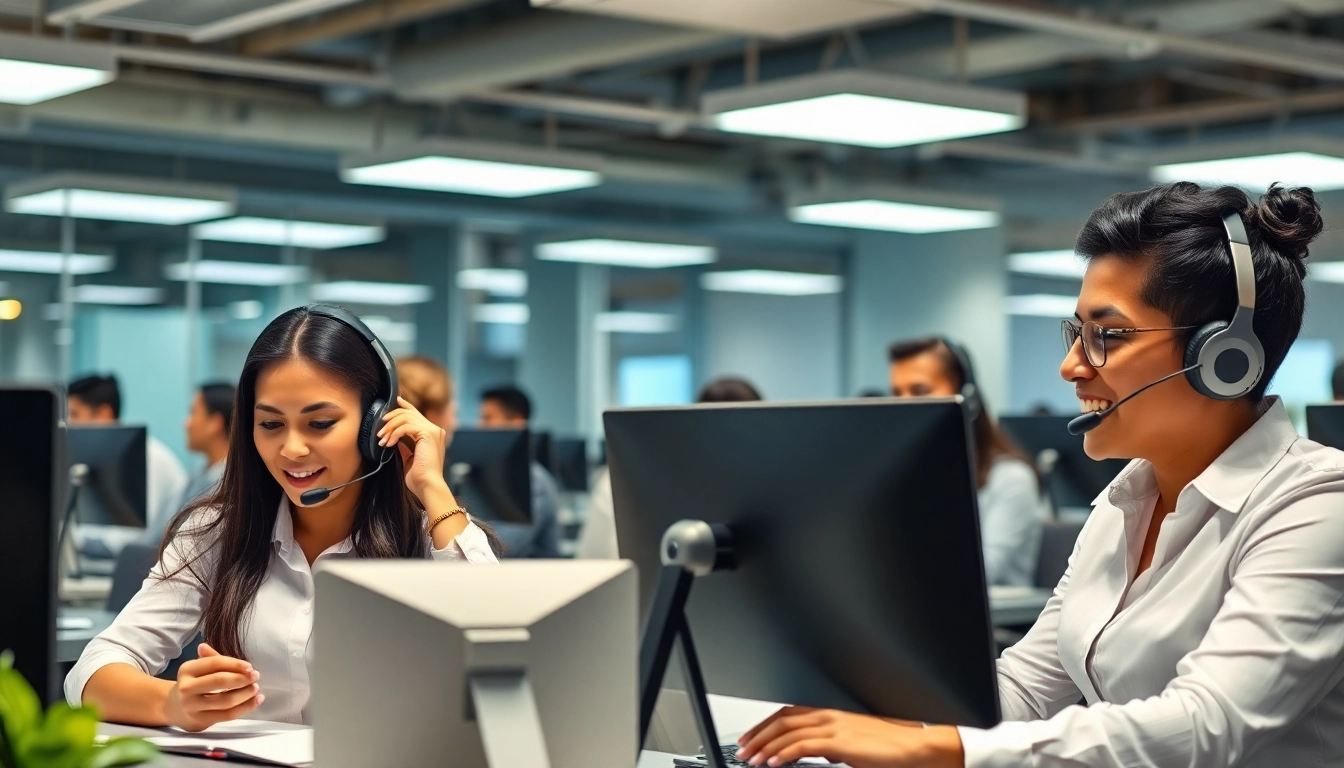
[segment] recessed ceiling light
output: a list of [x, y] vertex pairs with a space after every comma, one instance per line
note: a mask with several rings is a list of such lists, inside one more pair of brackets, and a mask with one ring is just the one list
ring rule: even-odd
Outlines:
[[720, 129], [732, 132], [884, 148], [898, 147], [1015, 130], [1026, 125], [1026, 97], [1022, 93], [909, 78], [858, 70], [842, 70], [784, 79], [705, 94], [702, 107]]
[[512, 198], [554, 193], [595, 186], [601, 183], [602, 156], [596, 154], [471, 141], [437, 140], [407, 147], [347, 156], [343, 161], [341, 175], [343, 180], [350, 183], [419, 189], [477, 195]]
[[625, 240], [602, 238], [584, 239], [542, 243], [537, 246], [536, 255], [540, 260], [588, 263], [615, 266], [646, 268], [663, 268], [711, 263], [717, 259], [717, 251], [713, 246]]
[[1344, 189], [1344, 158], [1311, 152], [1301, 151], [1174, 163], [1156, 166], [1152, 171], [1152, 179], [1162, 182], [1190, 181], [1205, 185], [1230, 184], [1261, 192], [1277, 181], [1288, 187], [1303, 186], [1310, 187], [1317, 191]]
[[482, 290], [494, 295], [508, 297], [520, 297], [527, 294], [528, 280], [526, 272], [520, 269], [488, 268], [473, 268], [458, 271], [456, 279], [458, 287], [465, 290]]
[[169, 225], [182, 225], [230, 215], [235, 211], [236, 194], [232, 188], [210, 184], [77, 173], [60, 173], [14, 183], [5, 187], [5, 209], [11, 213], [54, 216], [69, 216], [80, 219], [106, 220]]
[[[63, 270], [64, 256], [54, 252], [0, 249], [0, 271], [54, 274], [61, 274]], [[115, 265], [114, 257], [107, 255], [75, 254], [70, 257], [70, 273], [78, 275], [101, 273], [111, 271]]]
[[[268, 263], [214, 260], [201, 260], [194, 263], [195, 275], [200, 283], [273, 286], [301, 283], [308, 279], [308, 269], [302, 266]], [[164, 270], [167, 278], [176, 281], [187, 281], [192, 271], [193, 264], [186, 262], [167, 265]]]
[[25, 35], [0, 34], [0, 104], [31, 105], [109, 83], [117, 76], [117, 62], [115, 52], [108, 46], [85, 44]]
[[239, 217], [197, 225], [194, 229], [195, 236], [202, 240], [235, 242], [325, 250], [381, 242], [386, 236], [385, 228], [378, 225], [360, 225], [250, 217]]
[[617, 333], [660, 334], [674, 332], [678, 326], [677, 317], [671, 314], [648, 312], [622, 311], [598, 313], [595, 318], [595, 329], [600, 332]]
[[796, 296], [840, 293], [843, 289], [844, 283], [843, 277], [836, 275], [768, 270], [740, 270], [704, 273], [701, 277], [701, 285], [705, 290], [727, 292]]
[[1344, 261], [1309, 262], [1308, 273], [1309, 278], [1315, 281], [1330, 283], [1344, 283]]
[[492, 303], [477, 305], [473, 310], [472, 316], [476, 322], [483, 323], [518, 325], [528, 324], [530, 313], [528, 305], [520, 303]]
[[1005, 299], [1005, 312], [1010, 315], [1047, 317], [1054, 318], [1064, 318], [1073, 316], [1076, 310], [1078, 296], [1066, 295], [1042, 294], [1010, 296]]
[[799, 205], [790, 209], [789, 216], [794, 222], [840, 227], [890, 231], [919, 234], [990, 228], [1000, 225], [1000, 216], [997, 211], [950, 207], [870, 198]]
[[402, 305], [426, 303], [432, 300], [434, 291], [427, 285], [357, 281], [333, 281], [314, 285], [311, 289], [312, 299], [323, 302], [386, 305]]
[[1008, 267], [1010, 272], [1043, 276], [1081, 279], [1086, 271], [1087, 263], [1072, 250], [1053, 250], [1051, 251], [1025, 252], [1013, 253], [1008, 256]]
[[149, 287], [89, 284], [73, 286], [72, 300], [77, 303], [113, 305], [147, 305], [163, 303], [165, 293], [161, 288]]

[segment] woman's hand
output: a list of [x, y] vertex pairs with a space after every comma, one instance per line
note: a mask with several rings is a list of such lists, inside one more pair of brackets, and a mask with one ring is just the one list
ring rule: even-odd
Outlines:
[[[424, 502], [433, 491], [442, 492], [447, 490], [447, 484], [444, 478], [444, 466], [448, 434], [444, 430], [431, 422], [405, 399], [398, 397], [398, 403], [401, 407], [391, 411], [384, 417], [385, 423], [377, 434], [383, 447], [399, 444], [406, 468], [405, 481], [408, 489]], [[414, 450], [406, 450], [403, 437], [414, 443]]]
[[739, 741], [742, 749], [738, 756], [754, 766], [776, 766], [808, 757], [820, 757], [856, 768], [904, 768], [911, 765], [926, 768], [963, 768], [964, 758], [959, 735], [955, 728], [943, 726], [925, 728], [922, 724], [836, 711], [794, 707], [785, 707], [743, 735]]
[[177, 681], [170, 691], [164, 710], [167, 722], [189, 732], [201, 731], [214, 724], [243, 717], [262, 703], [265, 697], [259, 693], [259, 673], [246, 661], [221, 655], [206, 643], [198, 645], [199, 658], [185, 663], [179, 669]]

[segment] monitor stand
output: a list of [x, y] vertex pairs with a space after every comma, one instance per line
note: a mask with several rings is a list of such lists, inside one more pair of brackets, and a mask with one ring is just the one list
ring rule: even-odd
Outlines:
[[685, 611], [694, 579], [718, 571], [735, 569], [732, 532], [728, 527], [699, 521], [683, 520], [668, 528], [662, 540], [662, 566], [655, 597], [642, 641], [640, 656], [640, 747], [646, 739], [670, 659], [673, 644], [679, 640], [680, 656], [687, 686], [687, 692], [709, 768], [728, 768], [721, 753], [702, 675]]

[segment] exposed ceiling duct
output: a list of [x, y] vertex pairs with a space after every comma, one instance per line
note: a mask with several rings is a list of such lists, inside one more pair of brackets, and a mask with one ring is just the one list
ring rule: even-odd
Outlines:
[[270, 56], [328, 40], [357, 35], [388, 26], [404, 25], [432, 16], [453, 12], [482, 4], [487, 0], [385, 0], [378, 3], [363, 3], [315, 17], [255, 31], [243, 37], [240, 42], [240, 53], [251, 56]]
[[234, 36], [295, 18], [350, 4], [358, 0], [213, 0], [207, 3], [188, 3], [181, 0], [47, 0], [47, 22], [58, 26], [77, 23], [110, 28], [184, 37], [194, 42], [208, 42]]

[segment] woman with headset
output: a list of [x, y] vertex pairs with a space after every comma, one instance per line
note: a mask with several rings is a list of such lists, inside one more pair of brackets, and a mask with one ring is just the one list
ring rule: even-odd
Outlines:
[[1344, 454], [1298, 437], [1282, 403], [1264, 392], [1303, 324], [1307, 247], [1323, 227], [1311, 190], [1273, 187], [1254, 205], [1240, 189], [1177, 183], [1112, 197], [1094, 211], [1079, 235], [1076, 250], [1089, 261], [1074, 319], [1063, 321], [1067, 352], [1060, 374], [1075, 386], [1084, 413], [1070, 429], [1086, 433], [1086, 451], [1092, 458], [1135, 458], [1098, 499], [1063, 577], [1032, 631], [998, 660], [997, 673], [1003, 723], [988, 730], [922, 724], [829, 711], [786, 708], [743, 736], [741, 754], [751, 765], [774, 764], [818, 754], [860, 768], [908, 766], [1116, 766], [1344, 766]]
[[891, 393], [897, 397], [962, 396], [972, 430], [982, 548], [987, 584], [995, 585], [1032, 586], [1035, 582], [1043, 519], [1047, 516], [1037, 473], [1027, 457], [995, 421], [977, 387], [969, 353], [954, 341], [939, 336], [897, 341], [889, 347]]
[[[336, 307], [317, 305], [288, 311], [269, 324], [249, 351], [237, 390], [235, 426], [230, 441], [225, 473], [217, 492], [180, 512], [166, 535], [151, 576], [110, 627], [91, 642], [65, 681], [66, 696], [71, 703], [93, 703], [107, 721], [153, 726], [173, 725], [192, 732], [242, 716], [295, 723], [309, 722], [314, 588], [312, 571], [316, 561], [349, 558], [427, 558], [487, 563], [496, 561], [491, 534], [474, 523], [454, 499], [443, 478], [446, 434], [399, 397], [395, 368], [383, 344], [355, 315]], [[198, 659], [182, 664], [175, 681], [155, 678], [199, 630], [205, 635]]]

